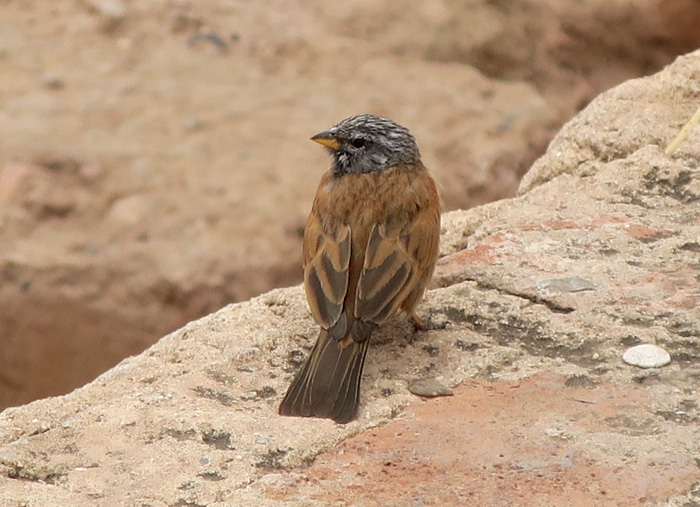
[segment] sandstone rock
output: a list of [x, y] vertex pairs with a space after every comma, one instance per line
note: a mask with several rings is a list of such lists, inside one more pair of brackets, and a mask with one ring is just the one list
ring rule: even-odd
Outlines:
[[[276, 0], [235, 4], [213, 0], [193, 2], [127, 2], [120, 0], [55, 0], [3, 4], [0, 58], [12, 60], [0, 74], [0, 165], [54, 167], [33, 193], [6, 195], [14, 177], [0, 175], [0, 335], [6, 348], [0, 366], [8, 381], [0, 383], [0, 407], [69, 391], [190, 320], [271, 289], [300, 282], [300, 234], [319, 176], [328, 164], [325, 154], [306, 139], [335, 120], [364, 111], [388, 115], [412, 128], [426, 161], [439, 180], [447, 209], [464, 208], [514, 195], [522, 174], [543, 151], [559, 125], [601, 90], [632, 77], [658, 69], [680, 52], [699, 46], [698, 5], [693, 1], [528, 0], [519, 2], [442, 0], [427, 3], [353, 0], [318, 5]], [[474, 213], [494, 212], [498, 205]], [[51, 378], [35, 374], [48, 369]]]
[[[412, 336], [413, 326], [403, 317], [379, 331], [368, 355], [359, 420], [341, 427], [329, 421], [278, 417], [275, 408], [302, 356], [312, 345], [316, 331], [299, 287], [276, 290], [191, 323], [71, 394], [5, 410], [0, 416], [0, 501], [10, 504], [226, 505], [321, 505], [341, 501], [338, 490], [356, 488], [367, 502], [493, 500], [538, 501], [555, 505], [573, 500], [600, 505], [650, 504], [692, 501], [700, 475], [697, 444], [700, 439], [700, 302], [697, 239], [700, 235], [699, 134], [694, 132], [673, 158], [663, 154], [663, 145], [696, 109], [700, 51], [681, 58], [659, 74], [624, 85], [603, 95], [564, 129], [517, 198], [447, 215], [436, 285], [419, 310], [451, 325]], [[640, 342], [657, 343], [670, 351], [673, 361], [668, 367], [643, 375], [618, 361], [623, 349]], [[421, 402], [408, 392], [405, 379], [429, 376], [458, 387], [453, 397]], [[359, 435], [331, 453], [321, 453], [354, 435]], [[655, 110], [654, 123], [639, 120]], [[448, 478], [435, 489], [438, 476]]]
[[669, 354], [663, 348], [650, 344], [642, 344], [630, 348], [625, 351], [622, 357], [625, 362], [631, 365], [643, 368], [653, 368], [665, 366], [670, 363], [671, 359]]
[[410, 392], [416, 396], [429, 397], [429, 398], [443, 396], [451, 396], [454, 394], [452, 389], [441, 382], [437, 379], [431, 378], [420, 378], [422, 379], [417, 379], [409, 383], [407, 387]]

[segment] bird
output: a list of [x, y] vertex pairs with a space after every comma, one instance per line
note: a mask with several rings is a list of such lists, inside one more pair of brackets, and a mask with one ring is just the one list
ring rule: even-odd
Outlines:
[[305, 293], [312, 316], [321, 329], [309, 356], [292, 381], [279, 407], [279, 415], [326, 418], [345, 425], [358, 415], [362, 371], [371, 336], [375, 329], [403, 310], [418, 328], [424, 328], [425, 322], [414, 312], [433, 274], [438, 254], [441, 206], [436, 184], [424, 165], [415, 139], [408, 129], [387, 118], [369, 114], [359, 114], [345, 119], [329, 129], [310, 138], [325, 147], [330, 154], [331, 167], [321, 178], [305, 228], [302, 249]]

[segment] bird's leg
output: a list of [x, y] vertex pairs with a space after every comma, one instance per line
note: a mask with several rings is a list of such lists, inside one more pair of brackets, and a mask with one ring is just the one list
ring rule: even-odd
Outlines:
[[425, 331], [441, 329], [445, 329], [447, 326], [447, 322], [443, 323], [437, 323], [433, 322], [432, 317], [433, 313], [431, 310], [425, 320], [417, 315], [418, 314], [412, 313], [408, 316], [412, 322], [414, 326], [414, 334], [420, 331]]
[[412, 322], [414, 326], [414, 332], [423, 331], [427, 330], [428, 328], [424, 319], [423, 319], [416, 314], [412, 312], [409, 316], [409, 317]]
[[414, 332], [410, 335], [409, 340], [409, 344], [413, 344], [416, 335], [419, 331], [423, 331], [427, 330], [426, 321], [414, 313], [408, 315], [410, 319], [413, 324]]

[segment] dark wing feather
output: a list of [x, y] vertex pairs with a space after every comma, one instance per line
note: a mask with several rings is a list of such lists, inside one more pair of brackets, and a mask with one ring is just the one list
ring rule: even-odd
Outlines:
[[[390, 227], [380, 224], [374, 226], [370, 233], [367, 244], [363, 268], [359, 279], [356, 297], [355, 316], [359, 321], [379, 325], [396, 314], [400, 308], [411, 314], [420, 299], [431, 276], [437, 259], [440, 228], [440, 205], [430, 206], [425, 205], [412, 222], [402, 228]], [[432, 185], [432, 199], [437, 200], [437, 193]]]
[[407, 238], [398, 231], [392, 234], [387, 233], [386, 228], [381, 225], [374, 225], [368, 240], [363, 269], [358, 284], [356, 296], [355, 316], [362, 321], [369, 322], [379, 325], [395, 314], [416, 283], [416, 276], [418, 272], [415, 259], [409, 253], [406, 248]]
[[324, 232], [319, 220], [312, 214], [309, 218], [305, 232], [304, 267], [305, 286], [306, 294], [310, 309], [314, 318], [324, 329], [331, 330], [331, 335], [344, 334], [344, 329], [331, 329], [338, 324], [340, 328], [347, 328], [346, 318], [341, 319], [343, 304], [348, 287], [348, 280], [351, 246], [351, 235], [349, 227], [341, 226], [331, 235]]

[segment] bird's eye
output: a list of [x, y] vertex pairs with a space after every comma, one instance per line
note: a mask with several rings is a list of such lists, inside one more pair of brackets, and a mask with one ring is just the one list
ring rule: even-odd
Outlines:
[[366, 142], [365, 139], [361, 138], [356, 138], [351, 141], [352, 146], [356, 148], [360, 148], [364, 146]]

